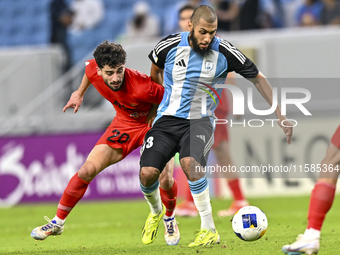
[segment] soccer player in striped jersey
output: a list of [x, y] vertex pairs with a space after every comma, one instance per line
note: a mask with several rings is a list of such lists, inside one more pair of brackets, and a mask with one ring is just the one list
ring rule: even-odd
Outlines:
[[[227, 41], [215, 36], [217, 28], [217, 18], [213, 9], [205, 5], [201, 5], [195, 9], [189, 24], [190, 32], [186, 32], [170, 35], [159, 42], [148, 56], [152, 62], [151, 73], [151, 78], [161, 85], [164, 81], [165, 90], [162, 102], [159, 106], [153, 127], [145, 136], [141, 161], [140, 181], [141, 189], [151, 209], [142, 232], [142, 241], [146, 244], [152, 242], [155, 238], [161, 217], [162, 205], [158, 190], [160, 174], [167, 162], [178, 152], [181, 166], [187, 177], [193, 198], [201, 219], [201, 228], [194, 241], [188, 247], [194, 247], [219, 243], [220, 239], [214, 223], [210, 201], [208, 182], [201, 168], [205, 166], [209, 151], [213, 143], [214, 112], [219, 95], [215, 94], [215, 85], [224, 83], [228, 73], [234, 71], [253, 82], [261, 94], [270, 105], [272, 104], [272, 89], [267, 79], [257, 68], [254, 63]], [[291, 144], [292, 126], [282, 113], [278, 105], [275, 111], [280, 125], [287, 137], [287, 142]], [[202, 98], [206, 99], [206, 108], [202, 109]], [[281, 126], [283, 121], [289, 127]], [[213, 98], [206, 96], [207, 91]], [[221, 88], [216, 91], [221, 94]]]
[[331, 142], [326, 152], [326, 157], [322, 160], [321, 165], [322, 170], [311, 194], [308, 215], [308, 223], [305, 232], [297, 236], [297, 241], [289, 245], [282, 246], [282, 251], [286, 254], [307, 254], [309, 255], [318, 253], [319, 249], [320, 232], [326, 215], [333, 203], [339, 174], [340, 164], [340, 125], [337, 129], [332, 137]]
[[[234, 165], [229, 152], [229, 138], [227, 125], [216, 125], [214, 133], [214, 143], [212, 147], [218, 164], [221, 166], [225, 166]], [[228, 210], [222, 210], [218, 211], [218, 216], [222, 217], [233, 216], [241, 207], [248, 205], [248, 203], [245, 198], [240, 185], [239, 179], [236, 173], [225, 173], [228, 174], [226, 182], [232, 193], [233, 202]], [[180, 187], [185, 190], [185, 200], [176, 206], [176, 215], [193, 217], [197, 216], [198, 212], [195, 205], [188, 184], [187, 187]], [[189, 31], [188, 25], [191, 17], [195, 9], [192, 5], [184, 5], [179, 11], [179, 27], [181, 28], [182, 32]], [[226, 119], [229, 113], [229, 104], [226, 90], [223, 90], [220, 97], [222, 101], [218, 105], [215, 111], [215, 116], [219, 119]], [[234, 73], [229, 73], [227, 79], [229, 84], [233, 84]]]

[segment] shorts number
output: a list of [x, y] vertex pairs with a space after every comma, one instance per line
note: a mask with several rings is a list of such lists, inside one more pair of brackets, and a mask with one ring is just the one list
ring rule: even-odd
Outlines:
[[[112, 133], [113, 135], [107, 138], [107, 142], [108, 141], [115, 143], [117, 142], [121, 144], [122, 144], [128, 141], [130, 137], [127, 133], [124, 133], [120, 135], [120, 131], [116, 129], [112, 131]], [[118, 140], [117, 138], [118, 136]]]
[[147, 140], [143, 145], [140, 152], [142, 154], [145, 148], [149, 149], [150, 148], [154, 145], [153, 144], [154, 137], [150, 136]]
[[145, 147], [147, 148], [147, 149], [152, 147], [153, 146], [153, 142], [154, 138], [152, 136], [147, 139]]

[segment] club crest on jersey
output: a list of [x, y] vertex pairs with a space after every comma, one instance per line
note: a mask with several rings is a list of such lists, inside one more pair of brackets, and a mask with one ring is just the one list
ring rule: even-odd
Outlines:
[[207, 60], [206, 62], [205, 60], [205, 68], [207, 71], [211, 71], [214, 67], [214, 63], [211, 61]]

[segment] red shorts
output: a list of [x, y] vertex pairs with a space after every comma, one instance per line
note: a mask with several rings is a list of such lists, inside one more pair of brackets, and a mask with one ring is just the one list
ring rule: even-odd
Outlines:
[[102, 136], [95, 145], [106, 144], [113, 148], [121, 148], [123, 152], [123, 159], [130, 153], [137, 148], [142, 145], [145, 135], [150, 129], [146, 123], [145, 124], [132, 122], [127, 122], [114, 118], [110, 125]]
[[220, 143], [222, 140], [228, 141], [228, 135], [227, 124], [216, 124], [215, 130], [214, 133], [214, 143], [212, 147], [213, 148], [217, 147]]
[[[212, 148], [216, 148], [220, 143], [222, 140], [228, 141], [228, 133], [227, 124], [217, 124], [215, 125], [214, 138], [214, 143], [212, 147]], [[228, 112], [226, 111], [218, 110], [218, 108], [215, 112], [215, 114], [216, 118], [221, 119], [226, 119], [228, 115]]]
[[340, 124], [339, 126], [332, 137], [331, 142], [334, 145], [338, 148], [340, 149]]

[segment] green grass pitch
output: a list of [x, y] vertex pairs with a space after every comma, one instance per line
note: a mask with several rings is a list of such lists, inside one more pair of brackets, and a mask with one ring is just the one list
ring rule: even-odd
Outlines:
[[[259, 207], [266, 213], [269, 224], [267, 232], [261, 239], [254, 242], [246, 242], [237, 238], [232, 229], [230, 218], [220, 218], [216, 216], [217, 210], [226, 208], [231, 201], [213, 199], [212, 201], [215, 223], [221, 237], [221, 244], [197, 248], [188, 248], [187, 245], [194, 239], [196, 231], [200, 225], [199, 218], [178, 218], [181, 235], [180, 243], [176, 246], [167, 246], [163, 238], [164, 225], [160, 224], [158, 235], [154, 243], [147, 245], [142, 244], [140, 234], [145, 220], [149, 211], [146, 201], [142, 200], [131, 201], [81, 202], [77, 205], [67, 219], [64, 232], [60, 237], [50, 237], [43, 241], [35, 241], [30, 237], [30, 233], [33, 228], [45, 223], [43, 216], [54, 217], [57, 204], [22, 205], [6, 209], [0, 209], [0, 254], [179, 254], [231, 254], [240, 255], [247, 254], [258, 255], [281, 254], [281, 246], [294, 241], [295, 237], [305, 230], [309, 196], [302, 197], [287, 197], [250, 199], [251, 204]], [[321, 239], [321, 248], [319, 254], [340, 254], [340, 220], [339, 216], [340, 206], [340, 196], [337, 196], [331, 210], [327, 216], [323, 228]]]

